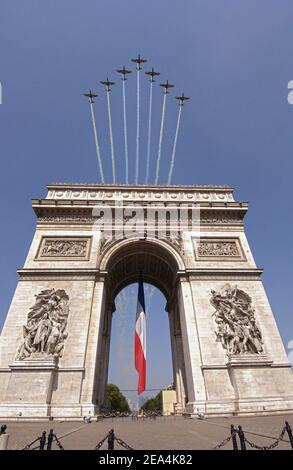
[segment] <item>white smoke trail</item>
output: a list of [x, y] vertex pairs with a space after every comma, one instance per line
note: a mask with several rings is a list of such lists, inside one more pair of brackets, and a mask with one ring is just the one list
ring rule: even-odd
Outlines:
[[176, 129], [173, 147], [171, 159], [170, 167], [169, 171], [167, 185], [171, 184], [171, 182], [174, 166], [176, 150], [179, 129], [181, 116], [182, 108], [182, 106], [179, 106], [178, 116]]
[[108, 110], [109, 128], [110, 140], [111, 150], [112, 166], [113, 182], [115, 185], [116, 180], [115, 163], [114, 143], [113, 140], [112, 120], [111, 113], [110, 98], [109, 91], [107, 91], [107, 100]]
[[138, 66], [137, 71], [137, 119], [136, 140], [136, 156], [135, 177], [135, 184], [138, 184], [139, 166], [139, 147], [140, 127], [140, 70]]
[[147, 184], [149, 179], [150, 161], [150, 154], [151, 134], [151, 129], [152, 109], [152, 105], [153, 85], [153, 81], [151, 81], [150, 84], [150, 88], [149, 107], [149, 114], [148, 131], [147, 150], [147, 160], [146, 173], [145, 184]]
[[125, 154], [125, 160], [126, 180], [126, 184], [128, 184], [129, 171], [128, 154], [128, 149], [127, 132], [127, 128], [126, 109], [126, 97], [125, 80], [122, 81], [123, 85], [123, 108], [124, 128], [124, 134]]
[[155, 184], [158, 184], [159, 174], [160, 163], [161, 157], [161, 153], [163, 134], [165, 118], [166, 102], [167, 93], [165, 92], [163, 96], [162, 116], [161, 121], [160, 135], [159, 140], [159, 144], [157, 162], [156, 171]]
[[96, 150], [98, 161], [100, 174], [102, 183], [104, 183], [104, 176], [101, 157], [99, 144], [96, 126], [95, 116], [94, 113], [93, 104], [91, 100], [89, 100], [90, 107], [91, 111], [91, 113], [93, 128], [95, 142]]

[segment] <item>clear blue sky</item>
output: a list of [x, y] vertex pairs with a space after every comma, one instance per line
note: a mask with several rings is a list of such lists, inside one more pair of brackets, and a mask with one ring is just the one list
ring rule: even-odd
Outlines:
[[[246, 232], [259, 267], [265, 268], [264, 281], [285, 345], [293, 338], [291, 289], [292, 285], [292, 205], [293, 107], [287, 103], [287, 83], [293, 79], [293, 5], [291, 0], [159, 0], [106, 0], [57, 0], [2, 0], [0, 8], [0, 79], [3, 91], [3, 102], [0, 106], [1, 205], [0, 258], [0, 321], [4, 320], [17, 281], [16, 268], [22, 266], [33, 235], [35, 220], [31, 207], [30, 198], [45, 196], [45, 185], [50, 182], [98, 182], [98, 172], [87, 104], [81, 93], [90, 87], [101, 93], [95, 106], [108, 182], [111, 172], [106, 116], [105, 94], [98, 82], [108, 76], [113, 79], [117, 67], [132, 65], [128, 60], [139, 52], [149, 59], [148, 67], [153, 65], [161, 71], [161, 78], [170, 80], [177, 85], [169, 98], [160, 183], [166, 181], [177, 108], [173, 93], [183, 91], [193, 97], [184, 110], [173, 183], [182, 184], [229, 184], [235, 187], [237, 199], [251, 202], [246, 222]], [[124, 164], [121, 101], [121, 84], [118, 79], [112, 93], [114, 135], [118, 165], [118, 181], [124, 181]], [[132, 176], [135, 145], [135, 76], [128, 81], [129, 136]], [[161, 91], [157, 86], [154, 91], [154, 121], [153, 150], [157, 149], [161, 102]], [[147, 82], [142, 80], [142, 150], [145, 154]], [[157, 320], [149, 326], [155, 331], [166, 326], [162, 302], [154, 298], [153, 310], [159, 310]], [[168, 328], [164, 337], [166, 368], [162, 367], [162, 382], [169, 383]], [[152, 333], [150, 329], [148, 350], [152, 349]], [[118, 371], [112, 380], [122, 381]], [[145, 169], [139, 174], [142, 182]]]

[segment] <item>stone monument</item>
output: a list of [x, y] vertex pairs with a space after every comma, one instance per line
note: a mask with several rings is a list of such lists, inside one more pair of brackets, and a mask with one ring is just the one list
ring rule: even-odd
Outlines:
[[[34, 199], [32, 204], [37, 218], [36, 231], [23, 269], [19, 270], [19, 281], [0, 338], [0, 417], [5, 419], [54, 418], [74, 419], [97, 412], [104, 405], [108, 370], [111, 321], [115, 308], [114, 299], [121, 289], [137, 280], [142, 270], [145, 280], [159, 288], [166, 297], [166, 309], [169, 319], [176, 401], [179, 409], [186, 413], [212, 415], [279, 413], [293, 411], [293, 387], [292, 372], [261, 279], [261, 271], [255, 264], [244, 230], [243, 220], [248, 208], [246, 203], [235, 201], [231, 187], [199, 186], [172, 186], [51, 184], [46, 199]], [[193, 213], [199, 214], [198, 227], [193, 225]]]

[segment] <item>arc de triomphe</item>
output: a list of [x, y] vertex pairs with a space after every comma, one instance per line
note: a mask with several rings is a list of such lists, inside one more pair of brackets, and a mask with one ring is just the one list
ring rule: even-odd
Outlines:
[[[0, 416], [8, 418], [53, 417], [74, 418], [97, 412], [104, 403], [107, 378], [112, 314], [115, 309], [114, 299], [121, 289], [138, 280], [139, 272], [143, 272], [145, 281], [157, 286], [166, 297], [166, 308], [169, 318], [173, 367], [178, 407], [189, 414], [199, 409], [211, 415], [283, 412], [293, 409], [293, 387], [292, 372], [261, 279], [261, 270], [257, 268], [244, 232], [243, 220], [247, 210], [247, 203], [234, 201], [232, 188], [208, 186], [161, 186], [55, 184], [48, 186], [46, 199], [33, 199], [33, 208], [37, 217], [36, 231], [23, 268], [19, 270], [19, 281], [2, 332], [0, 346]], [[138, 220], [139, 235], [126, 237], [120, 227], [135, 225]], [[200, 234], [192, 225], [195, 212], [200, 218]], [[146, 225], [149, 210], [154, 216], [147, 232]], [[180, 225], [178, 233], [172, 229], [177, 215]], [[166, 218], [165, 236], [161, 234], [161, 221]]]

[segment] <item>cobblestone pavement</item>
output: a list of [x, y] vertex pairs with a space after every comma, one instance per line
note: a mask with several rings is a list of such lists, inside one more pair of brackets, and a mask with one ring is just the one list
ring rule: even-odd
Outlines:
[[[134, 421], [129, 418], [121, 418], [109, 419], [85, 425], [82, 421], [70, 422], [66, 421], [22, 422], [6, 422], [9, 435], [9, 449], [21, 449], [36, 438], [43, 431], [48, 431], [52, 427], [66, 450], [73, 449], [94, 449], [97, 443], [113, 428], [117, 437], [122, 439], [135, 449], [147, 449], [151, 450], [162, 449], [176, 450], [191, 449], [211, 449], [230, 435], [230, 424], [241, 425], [247, 438], [258, 445], [270, 445], [279, 435], [286, 420], [293, 426], [293, 414], [287, 415], [266, 416], [258, 417], [248, 417], [210, 418], [202, 420], [179, 417], [160, 417], [155, 420], [149, 419]], [[290, 449], [290, 444], [286, 433], [285, 438], [287, 442], [281, 442], [276, 449]], [[223, 449], [232, 449], [231, 440]], [[53, 449], [57, 448], [54, 443]]]

